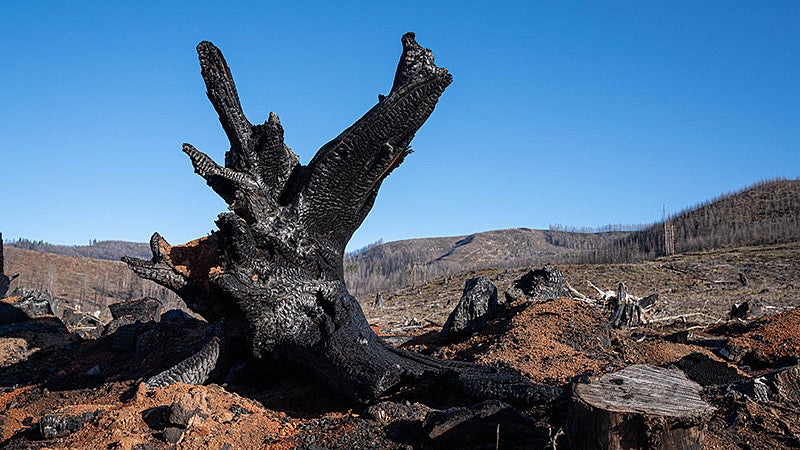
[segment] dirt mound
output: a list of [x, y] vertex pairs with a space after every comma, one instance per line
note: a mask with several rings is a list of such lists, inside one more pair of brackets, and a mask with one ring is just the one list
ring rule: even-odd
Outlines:
[[460, 342], [445, 346], [435, 351], [436, 355], [444, 358], [475, 361], [486, 364], [503, 364], [518, 370], [534, 381], [541, 383], [564, 384], [580, 376], [607, 372], [622, 366], [622, 361], [612, 348], [611, 338], [612, 334], [608, 322], [601, 311], [587, 304], [571, 299], [562, 298], [536, 303], [518, 300], [510, 304], [503, 315], [492, 323], [490, 327]]
[[731, 359], [756, 369], [770, 368], [775, 366], [795, 364], [800, 353], [800, 309], [795, 309], [762, 318], [744, 325], [738, 322], [734, 322], [712, 329], [714, 333], [728, 336], [729, 338], [723, 350], [723, 354]]

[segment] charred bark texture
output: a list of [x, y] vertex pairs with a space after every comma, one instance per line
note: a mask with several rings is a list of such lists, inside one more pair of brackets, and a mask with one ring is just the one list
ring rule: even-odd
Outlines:
[[[301, 165], [296, 154], [284, 144], [282, 123], [273, 112], [263, 124], [252, 125], [244, 115], [231, 72], [219, 49], [209, 42], [201, 42], [197, 48], [207, 95], [231, 144], [222, 166], [189, 143], [182, 145], [196, 172], [228, 204], [231, 212], [221, 214], [216, 222], [219, 229], [209, 236], [174, 248], [156, 232], [151, 239], [152, 259], [147, 261], [130, 258], [123, 259], [139, 276], [154, 281], [178, 293], [189, 307], [215, 325], [221, 343], [242, 339], [252, 360], [275, 360], [305, 369], [342, 395], [368, 402], [407, 380], [435, 377], [450, 381], [479, 397], [501, 397], [527, 402], [548, 400], [559, 393], [554, 389], [532, 385], [519, 378], [486, 367], [444, 361], [391, 348], [372, 332], [357, 301], [348, 293], [343, 280], [343, 254], [347, 242], [371, 209], [381, 183], [410, 154], [410, 141], [432, 112], [439, 98], [453, 79], [445, 68], [436, 67], [431, 51], [418, 45], [412, 32], [402, 36], [403, 51], [390, 92], [360, 119], [320, 149], [308, 165]], [[150, 380], [153, 386], [180, 380], [201, 381], [211, 369], [222, 345], [214, 341], [196, 357]]]

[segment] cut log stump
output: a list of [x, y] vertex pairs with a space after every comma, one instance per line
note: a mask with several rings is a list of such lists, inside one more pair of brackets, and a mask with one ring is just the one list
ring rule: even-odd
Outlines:
[[575, 387], [572, 399], [568, 428], [569, 437], [574, 449], [637, 449], [641, 448], [662, 449], [700, 449], [703, 444], [706, 423], [714, 408], [699, 397], [700, 385], [688, 379], [681, 371], [643, 365], [633, 365], [615, 373], [607, 374], [590, 384], [580, 384]]

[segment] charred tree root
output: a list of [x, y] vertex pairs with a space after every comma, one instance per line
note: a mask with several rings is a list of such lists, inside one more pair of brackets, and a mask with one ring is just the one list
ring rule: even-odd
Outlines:
[[[301, 165], [296, 154], [285, 145], [282, 123], [273, 112], [263, 124], [252, 125], [244, 115], [231, 72], [219, 49], [209, 42], [201, 42], [197, 49], [208, 97], [231, 144], [223, 167], [190, 144], [182, 145], [197, 174], [229, 205], [230, 213], [221, 214], [216, 222], [219, 229], [207, 237], [174, 248], [156, 232], [151, 239], [152, 260], [123, 259], [138, 276], [154, 281], [176, 292], [191, 309], [211, 323], [223, 324], [219, 337], [234, 336], [251, 360], [287, 363], [310, 373], [339, 394], [364, 403], [404, 384], [432, 378], [452, 380], [462, 389], [483, 398], [498, 397], [528, 402], [547, 400], [558, 394], [555, 389], [532, 385], [519, 376], [469, 364], [456, 364], [393, 349], [372, 332], [356, 299], [348, 293], [343, 280], [343, 254], [347, 242], [369, 212], [384, 179], [411, 153], [410, 143], [418, 129], [425, 123], [452, 78], [446, 69], [435, 66], [432, 52], [418, 45], [412, 32], [402, 36], [403, 50], [389, 95], [379, 95], [377, 104], [351, 126], [321, 148], [307, 165]], [[212, 340], [203, 351], [150, 380], [147, 385], [158, 386], [178, 381], [202, 383], [225, 348]]]
[[172, 367], [148, 379], [145, 383], [146, 388], [150, 389], [158, 387], [165, 387], [179, 382], [189, 384], [201, 384], [207, 381], [212, 371], [216, 368], [220, 355], [220, 339], [215, 336], [208, 341], [200, 351], [194, 354]]

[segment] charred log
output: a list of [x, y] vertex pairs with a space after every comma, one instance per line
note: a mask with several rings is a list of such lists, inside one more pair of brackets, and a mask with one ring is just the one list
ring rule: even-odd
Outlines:
[[[282, 123], [273, 112], [263, 124], [252, 125], [244, 115], [230, 69], [220, 51], [211, 42], [201, 42], [197, 49], [208, 96], [231, 144], [222, 166], [188, 143], [182, 146], [198, 174], [229, 205], [230, 213], [221, 214], [211, 235], [174, 248], [156, 232], [151, 239], [152, 260], [123, 259], [136, 274], [175, 291], [189, 307], [219, 329], [220, 348], [242, 341], [250, 359], [292, 365], [312, 374], [339, 394], [360, 401], [372, 400], [403, 383], [423, 378], [434, 378], [453, 383], [466, 392], [482, 398], [498, 397], [527, 402], [549, 400], [560, 393], [555, 389], [533, 385], [512, 375], [489, 368], [445, 361], [394, 349], [372, 332], [356, 299], [348, 293], [343, 280], [343, 254], [347, 242], [371, 209], [381, 183], [411, 152], [409, 144], [453, 79], [446, 69], [435, 66], [432, 52], [416, 43], [413, 32], [402, 36], [403, 51], [390, 92], [356, 122], [319, 150], [308, 165], [301, 165], [296, 154], [284, 144]], [[159, 385], [187, 377], [201, 383], [216, 363], [214, 343], [203, 354], [149, 384]]]

